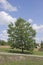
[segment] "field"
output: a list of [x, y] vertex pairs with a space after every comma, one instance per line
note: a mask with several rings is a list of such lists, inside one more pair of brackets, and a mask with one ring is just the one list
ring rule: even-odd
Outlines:
[[0, 54], [0, 65], [43, 65], [43, 57], [33, 56], [23, 54], [25, 55], [21, 54], [23, 55], [19, 54], [15, 55], [17, 54]]
[[[34, 51], [33, 54], [29, 55], [31, 54], [26, 54], [29, 52], [25, 50], [24, 52], [27, 52], [25, 54], [21, 54], [21, 50], [19, 49], [11, 49], [11, 47], [9, 46], [0, 46], [0, 65], [43, 65], [43, 52], [39, 51]], [[16, 55], [15, 53], [16, 51]], [[12, 52], [11, 53], [11, 51], [12, 51]], [[9, 52], [9, 53], [8, 54], [8, 52]], [[31, 55], [32, 55], [32, 56], [31, 57]], [[36, 55], [38, 56], [35, 56]]]
[[[19, 49], [14, 49], [16, 48], [12, 49], [11, 48], [10, 46], [0, 46], [0, 52], [6, 52], [15, 53], [19, 53], [23, 52]], [[43, 57], [43, 51], [33, 51], [33, 55], [42, 55]], [[29, 51], [25, 50], [24, 53], [25, 54], [29, 54]]]

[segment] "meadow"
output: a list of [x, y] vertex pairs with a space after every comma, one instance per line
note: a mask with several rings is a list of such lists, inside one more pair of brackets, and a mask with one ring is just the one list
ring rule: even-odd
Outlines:
[[[8, 52], [13, 53], [20, 53], [21, 55], [22, 51], [23, 50], [19, 49], [14, 48], [13, 50], [10, 46], [9, 46], [0, 46], [0, 52], [6, 52], [10, 53]], [[43, 57], [43, 51], [36, 51], [34, 50], [32, 55], [42, 55]], [[29, 52], [30, 51], [24, 50], [24, 54], [29, 54]]]
[[17, 54], [19, 55], [13, 54], [0, 54], [0, 65], [43, 65], [43, 57], [33, 56], [26, 55], [24, 54], [25, 55], [20, 54], [22, 55]]
[[[29, 54], [29, 51], [25, 50], [23, 54], [24, 54], [23, 56], [20, 49], [14, 49], [16, 48], [12, 49], [11, 48], [10, 46], [0, 46], [0, 65], [43, 65], [43, 53], [42, 51], [33, 51], [33, 54]], [[36, 56], [29, 56], [31, 55], [38, 55]], [[20, 53], [22, 55], [19, 55]], [[16, 55], [17, 53], [18, 55]], [[41, 55], [42, 57], [40, 57]], [[10, 53], [10, 54], [9, 55], [9, 53]], [[15, 53], [16, 53], [16, 54], [15, 55]]]

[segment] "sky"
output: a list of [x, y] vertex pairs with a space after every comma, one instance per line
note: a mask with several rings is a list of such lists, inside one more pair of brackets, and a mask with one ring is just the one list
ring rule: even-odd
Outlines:
[[10, 23], [11, 22], [15, 23], [13, 22], [17, 22], [15, 21], [20, 17], [24, 19], [28, 22], [31, 23], [31, 24], [34, 30], [35, 28], [36, 32], [36, 37], [35, 38], [37, 43], [41, 43], [39, 42], [43, 41], [43, 0], [0, 0], [0, 40], [5, 40], [5, 42], [8, 38], [7, 30], [9, 22]]

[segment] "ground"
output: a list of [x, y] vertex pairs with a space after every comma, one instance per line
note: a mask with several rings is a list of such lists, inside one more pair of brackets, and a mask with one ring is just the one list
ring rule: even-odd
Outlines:
[[[21, 50], [19, 49], [14, 49], [13, 51], [14, 53], [8, 52], [13, 50], [11, 48], [10, 46], [0, 46], [0, 65], [43, 65], [43, 52], [42, 51], [38, 51], [34, 50], [33, 53], [34, 54], [29, 55], [31, 54], [21, 54], [17, 52], [21, 52]], [[27, 53], [29, 51], [24, 51]], [[15, 53], [16, 51], [17, 53]]]
[[24, 54], [20, 54], [8, 53], [2, 52], [4, 53], [0, 53], [0, 65], [43, 65], [43, 56], [32, 55]]
[[[17, 53], [21, 53], [22, 50], [18, 49], [13, 48], [15, 49], [13, 49], [12, 50], [10, 46], [0, 46], [0, 52], [6, 52]], [[43, 51], [38, 51], [36, 48], [33, 52], [33, 55], [42, 55], [43, 57]], [[24, 52], [25, 54], [29, 54], [29, 51], [25, 50]]]

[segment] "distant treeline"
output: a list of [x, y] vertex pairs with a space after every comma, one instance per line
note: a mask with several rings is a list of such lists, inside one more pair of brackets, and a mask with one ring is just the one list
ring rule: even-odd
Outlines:
[[0, 40], [0, 45], [8, 45], [8, 42], [4, 41], [5, 40]]

